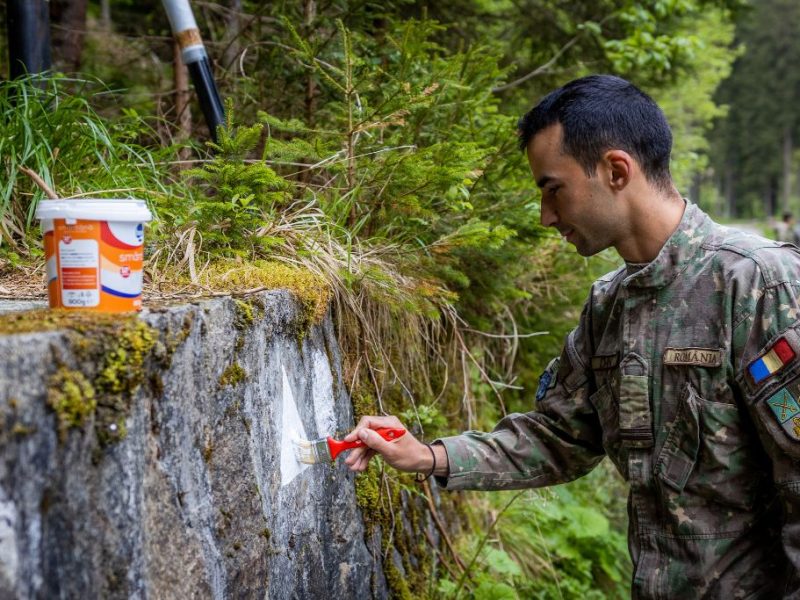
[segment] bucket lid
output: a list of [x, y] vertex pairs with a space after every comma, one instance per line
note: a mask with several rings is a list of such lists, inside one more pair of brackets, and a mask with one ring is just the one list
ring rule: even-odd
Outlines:
[[108, 221], [145, 222], [152, 220], [152, 215], [143, 200], [127, 199], [59, 199], [55, 200], [40, 200], [35, 215], [39, 219], [74, 219]]

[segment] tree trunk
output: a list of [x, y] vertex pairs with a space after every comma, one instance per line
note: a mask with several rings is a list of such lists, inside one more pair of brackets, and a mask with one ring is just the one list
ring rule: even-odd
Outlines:
[[222, 65], [227, 70], [231, 70], [241, 51], [241, 45], [239, 39], [241, 31], [242, 0], [229, 0], [228, 5], [230, 12], [228, 12], [226, 19], [226, 33], [224, 37], [226, 43], [222, 59]]
[[[176, 137], [178, 141], [184, 141], [190, 139], [192, 132], [192, 120], [190, 98], [191, 100], [191, 93], [188, 70], [181, 58], [181, 50], [179, 44], [174, 42], [173, 61], [175, 95], [175, 124], [177, 132]], [[181, 160], [186, 160], [190, 153], [190, 148], [185, 148], [180, 151], [179, 156]]]
[[112, 24], [110, 0], [101, 0], [101, 20], [102, 26], [105, 31], [110, 31]]
[[734, 168], [729, 162], [725, 167], [725, 171], [723, 184], [725, 201], [727, 208], [727, 212], [726, 216], [730, 218], [735, 218], [737, 215]]
[[54, 62], [66, 71], [77, 71], [80, 67], [86, 24], [86, 14], [88, 0], [49, 0], [52, 37], [52, 50]]
[[792, 130], [788, 125], [784, 127], [783, 136], [782, 169], [782, 177], [783, 183], [782, 188], [782, 208], [783, 212], [790, 212], [790, 206], [792, 191], [792, 165], [793, 147]]
[[689, 195], [690, 199], [696, 204], [700, 204], [701, 185], [703, 178], [702, 174], [698, 172], [695, 172], [692, 177], [690, 186]]
[[11, 79], [22, 77], [30, 73], [39, 73], [51, 68], [51, 53], [50, 32], [47, 3], [43, 0], [13, 0], [6, 3], [6, 22], [9, 59], [9, 74]]
[[[305, 97], [305, 102], [306, 122], [309, 127], [313, 127], [315, 120], [317, 88], [315, 76], [313, 70], [309, 70], [307, 75]], [[315, 0], [306, 0], [304, 4], [304, 22], [306, 27], [310, 32], [316, 18], [317, 8]]]

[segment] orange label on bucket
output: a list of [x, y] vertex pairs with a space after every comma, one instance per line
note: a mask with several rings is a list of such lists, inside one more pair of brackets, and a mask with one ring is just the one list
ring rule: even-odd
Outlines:
[[86, 289], [97, 289], [97, 268], [76, 268], [62, 267], [62, 286], [65, 290]]
[[46, 240], [45, 248], [46, 258], [54, 263], [55, 271], [54, 275], [56, 292], [50, 294], [51, 306], [67, 308], [90, 308], [101, 311], [120, 312], [141, 310], [143, 247], [143, 224], [132, 222], [118, 222], [77, 220], [68, 225], [65, 219], [53, 219], [52, 241]]
[[89, 308], [98, 306], [100, 302], [99, 277], [100, 258], [98, 239], [99, 229], [96, 222], [88, 221], [80, 221], [70, 225], [58, 218], [55, 222], [55, 236], [57, 251], [57, 264], [60, 274], [59, 279], [62, 305], [68, 308]]

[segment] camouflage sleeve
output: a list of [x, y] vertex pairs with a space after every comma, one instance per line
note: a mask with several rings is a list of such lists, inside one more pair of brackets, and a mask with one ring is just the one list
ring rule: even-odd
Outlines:
[[439, 440], [446, 447], [450, 475], [446, 478], [437, 478], [439, 485], [449, 490], [478, 489], [514, 489], [543, 486], [566, 482], [585, 474], [600, 462], [604, 455], [601, 440], [601, 430], [597, 415], [588, 399], [589, 380], [582, 346], [584, 342], [582, 331], [587, 309], [584, 310], [579, 327], [568, 336], [561, 356], [552, 361], [540, 379], [536, 396], [538, 403], [537, 410], [523, 414], [509, 414], [489, 433], [472, 431]]
[[800, 319], [800, 253], [788, 248], [777, 248], [769, 251], [754, 270], [745, 275], [737, 274], [733, 279], [738, 289], [733, 290], [733, 353], [737, 381], [763, 447], [771, 463], [773, 481], [782, 501], [784, 518], [781, 538], [786, 556], [795, 568], [787, 583], [786, 596], [800, 594]]

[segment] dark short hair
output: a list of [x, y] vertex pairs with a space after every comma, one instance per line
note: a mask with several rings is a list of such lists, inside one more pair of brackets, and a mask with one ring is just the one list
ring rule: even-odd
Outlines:
[[605, 151], [620, 148], [635, 158], [649, 181], [662, 187], [668, 187], [672, 183], [669, 166], [672, 143], [672, 135], [664, 113], [650, 97], [628, 81], [618, 77], [607, 75], [592, 75], [574, 80], [549, 94], [518, 121], [519, 147], [524, 152], [536, 134], [554, 124], [561, 123], [563, 130], [562, 146], [564, 153], [572, 157], [581, 165], [588, 176], [592, 176]]

